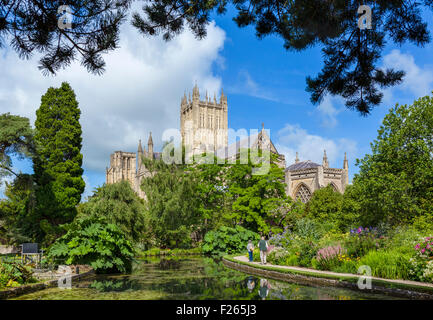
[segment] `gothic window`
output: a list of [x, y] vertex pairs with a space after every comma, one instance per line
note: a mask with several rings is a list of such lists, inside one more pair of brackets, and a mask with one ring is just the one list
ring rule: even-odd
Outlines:
[[336, 186], [332, 181], [330, 184], [332, 186], [333, 190], [333, 191], [338, 192], [338, 188]]
[[200, 126], [198, 127], [203, 128], [204, 126], [204, 115], [202, 112], [200, 115]]
[[309, 189], [306, 185], [302, 183], [298, 188], [295, 198], [298, 200], [299, 200], [304, 203], [308, 202], [309, 201], [311, 197], [311, 193]]

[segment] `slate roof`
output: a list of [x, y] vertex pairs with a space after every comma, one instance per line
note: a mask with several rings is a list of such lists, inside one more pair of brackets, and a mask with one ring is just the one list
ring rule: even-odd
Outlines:
[[305, 170], [304, 169], [316, 168], [320, 166], [319, 164], [315, 163], [310, 160], [306, 160], [308, 161], [301, 161], [297, 163], [291, 165], [286, 168], [286, 171]]

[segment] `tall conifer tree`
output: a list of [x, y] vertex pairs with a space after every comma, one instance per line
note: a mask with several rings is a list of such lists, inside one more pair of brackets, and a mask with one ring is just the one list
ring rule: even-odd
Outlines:
[[74, 92], [68, 83], [64, 82], [60, 88], [49, 88], [41, 100], [41, 106], [36, 112], [37, 118], [35, 124], [36, 133], [35, 140], [38, 150], [37, 155], [34, 160], [35, 181], [37, 185], [36, 195], [38, 220], [42, 231], [40, 237], [44, 237], [46, 242], [51, 242], [59, 232], [58, 225], [71, 222], [76, 214], [76, 206], [80, 201], [85, 187], [85, 183], [82, 177], [83, 172], [82, 161], [83, 157], [81, 153], [82, 141], [82, 129], [79, 121], [81, 113]]

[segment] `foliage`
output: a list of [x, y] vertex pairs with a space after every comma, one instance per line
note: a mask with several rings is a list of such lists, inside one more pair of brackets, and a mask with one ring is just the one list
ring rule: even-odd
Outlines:
[[323, 248], [317, 251], [316, 262], [317, 260], [318, 266], [319, 268], [323, 270], [329, 270], [334, 266], [339, 263], [340, 258], [346, 253], [346, 250], [339, 245], [335, 245], [337, 246], [331, 246]]
[[[2, 15], [0, 19], [0, 34], [11, 38], [11, 45], [21, 58], [27, 59], [36, 51], [44, 54], [39, 61], [39, 68], [46, 74], [54, 74], [62, 68], [69, 66], [76, 58], [78, 53], [81, 57], [81, 64], [89, 71], [99, 74], [104, 70], [105, 64], [100, 54], [116, 49], [119, 39], [119, 28], [132, 0], [84, 1], [80, 0], [64, 1], [41, 1], [26, 0], [16, 2], [2, 1], [0, 5], [0, 11]], [[63, 5], [68, 5], [71, 11], [71, 28], [67, 27], [63, 28], [58, 27], [67, 16], [57, 10]], [[0, 38], [0, 48], [5, 45], [4, 38]]]
[[218, 229], [207, 233], [204, 238], [202, 249], [204, 254], [212, 254], [229, 253], [227, 254], [237, 253], [245, 251], [248, 243], [248, 240], [252, 240], [254, 247], [260, 239], [260, 235], [256, 233], [246, 229], [240, 226], [237, 226], [234, 228], [223, 226]]
[[409, 279], [410, 261], [411, 256], [407, 254], [402, 254], [400, 251], [392, 250], [387, 251], [381, 250], [378, 251], [371, 251], [361, 258], [358, 263], [359, 266], [366, 265], [370, 267], [372, 272], [372, 276], [385, 278], [392, 279]]
[[197, 231], [198, 238], [201, 240], [208, 231], [215, 229], [227, 223], [225, 213], [230, 210], [231, 204], [227, 196], [227, 192], [225, 184], [226, 180], [227, 166], [224, 164], [217, 164], [217, 160], [213, 163], [207, 164], [194, 164], [185, 168], [186, 173], [189, 175], [194, 176], [195, 192], [195, 197], [197, 197], [197, 210], [201, 220], [200, 227]]
[[197, 186], [195, 176], [186, 172], [183, 166], [172, 164], [167, 164], [162, 161], [153, 161], [143, 158], [144, 164], [151, 174], [142, 180], [142, 189], [146, 195], [146, 209], [149, 219], [150, 232], [154, 236], [159, 247], [167, 248], [189, 248], [192, 244], [191, 235], [194, 231], [198, 230], [202, 221], [199, 199], [196, 195]]
[[335, 224], [337, 224], [338, 219], [341, 217], [341, 209], [343, 200], [343, 196], [340, 192], [335, 191], [331, 185], [329, 185], [324, 188], [319, 189], [314, 192], [311, 199], [307, 204], [305, 209], [307, 216], [312, 218], [319, 222], [329, 222]]
[[433, 237], [426, 237], [423, 242], [419, 243], [416, 244], [415, 248], [416, 254], [419, 258], [424, 259], [429, 259], [429, 260], [433, 259]]
[[371, 108], [380, 104], [383, 95], [377, 89], [400, 83], [404, 73], [390, 69], [384, 70], [376, 67], [387, 39], [399, 44], [409, 41], [422, 46], [430, 41], [427, 25], [421, 17], [421, 7], [431, 8], [430, 4], [407, 1], [363, 1], [362, 4], [369, 5], [374, 9], [374, 21], [370, 30], [360, 30], [356, 22], [360, 16], [357, 11], [360, 5], [360, 1], [323, 1], [299, 0], [287, 2], [271, 1], [208, 1], [184, 2], [180, 4], [176, 1], [157, 0], [144, 6], [142, 14], [135, 13], [131, 22], [144, 35], [163, 34], [164, 39], [169, 40], [188, 26], [199, 39], [206, 35], [206, 25], [211, 19], [211, 12], [215, 10], [219, 14], [225, 13], [227, 6], [234, 5], [236, 12], [234, 20], [239, 27], [254, 26], [258, 39], [270, 35], [276, 35], [282, 38], [286, 49], [300, 51], [319, 44], [323, 46], [324, 60], [323, 71], [314, 79], [307, 77], [308, 90], [311, 94], [312, 103], [320, 102], [326, 93], [344, 96], [347, 107], [357, 110], [363, 114], [368, 114]]
[[172, 250], [170, 249], [166, 249], [154, 248], [144, 251], [142, 251], [138, 254], [141, 256], [173, 256], [192, 255], [201, 254], [203, 250], [199, 247], [195, 248], [187, 249], [182, 249], [176, 248]]
[[36, 281], [32, 276], [32, 272], [30, 267], [24, 265], [9, 258], [0, 258], [0, 290], [9, 287], [15, 287]]
[[345, 248], [347, 248], [347, 253], [351, 256], [360, 257], [368, 253], [369, 251], [381, 248], [385, 245], [386, 239], [383, 235], [379, 235], [379, 234], [376, 228], [368, 228], [358, 227], [360, 228], [350, 230], [350, 235], [345, 239], [344, 244]]
[[41, 100], [41, 106], [36, 112], [37, 118], [35, 122], [36, 131], [35, 138], [37, 145], [37, 155], [33, 158], [34, 178], [37, 186], [36, 193], [36, 212], [41, 230], [38, 236], [38, 241], [44, 239], [46, 243], [51, 243], [60, 233], [59, 225], [71, 222], [76, 214], [76, 205], [80, 202], [85, 186], [82, 176], [83, 172], [82, 165], [83, 156], [80, 151], [82, 146], [81, 127], [79, 120], [81, 114], [74, 92], [68, 83], [64, 82], [60, 88], [49, 88]]
[[86, 217], [93, 218], [104, 217], [107, 222], [116, 225], [130, 241], [137, 242], [144, 239], [149, 236], [145, 233], [147, 227], [144, 204], [131, 187], [128, 181], [123, 181], [113, 184], [105, 185], [97, 189], [91, 197], [89, 197], [88, 202], [81, 204], [78, 208], [78, 217]]
[[[142, 1], [142, 12], [133, 12], [131, 24], [141, 33], [147, 36], [162, 35], [163, 39], [170, 40], [187, 26], [199, 40], [206, 36], [206, 26], [214, 18], [211, 13], [225, 14], [228, 6], [234, 6], [234, 20], [239, 27], [254, 25], [258, 39], [273, 34], [283, 38], [285, 50], [301, 51], [316, 45], [323, 46], [324, 64], [322, 72], [315, 78], [307, 78], [307, 91], [311, 92], [312, 103], [320, 102], [327, 93], [345, 98], [347, 107], [357, 110], [363, 114], [368, 114], [372, 107], [379, 105], [384, 95], [377, 89], [399, 84], [405, 72], [390, 69], [384, 70], [377, 67], [387, 40], [399, 45], [408, 41], [422, 47], [430, 42], [430, 35], [422, 16], [422, 8], [431, 9], [430, 2], [396, 1], [365, 1], [361, 3], [373, 7], [374, 19], [371, 30], [360, 30], [357, 24], [359, 1], [337, 1], [299, 0], [287, 2], [231, 0], [182, 2], [171, 0], [158, 0], [149, 2]], [[106, 66], [102, 54], [118, 48], [120, 27], [130, 10], [132, 0], [79, 1], [71, 0], [66, 3], [74, 10], [71, 28], [58, 28], [60, 16], [57, 11], [64, 1], [46, 1], [42, 4], [32, 0], [15, 2], [1, 2], [0, 11], [5, 13], [0, 20], [0, 32], [6, 37], [0, 39], [0, 47], [4, 46], [4, 39], [11, 38], [12, 47], [21, 58], [28, 58], [37, 50], [44, 54], [39, 63], [39, 68], [46, 74], [52, 74], [69, 65], [80, 55], [82, 64], [88, 71], [101, 74]]]
[[[278, 233], [283, 230], [284, 220], [288, 212], [286, 205], [291, 203], [291, 200], [285, 195], [284, 170], [276, 165], [276, 156], [272, 154], [270, 155], [264, 151], [258, 154], [261, 157], [271, 160], [268, 168], [264, 168], [265, 163], [255, 164], [251, 150], [248, 150], [248, 164], [241, 164], [237, 163], [230, 166], [228, 170], [227, 177], [228, 192], [233, 201], [232, 208], [232, 212], [228, 214], [228, 219], [232, 221], [232, 225], [241, 225], [248, 229], [262, 233], [260, 234]], [[257, 170], [263, 170], [262, 174], [253, 174]]]
[[378, 137], [372, 144], [372, 154], [367, 154], [362, 160], [357, 160], [357, 164], [360, 168], [359, 174], [355, 175], [353, 182], [354, 192], [358, 195], [359, 213], [362, 225], [376, 225], [382, 221], [393, 225], [410, 223], [420, 216], [431, 214], [433, 210], [433, 163], [432, 159], [433, 149], [433, 97], [426, 96], [415, 101], [412, 106], [402, 105], [397, 105], [386, 115], [378, 132]]
[[131, 261], [133, 257], [133, 248], [131, 243], [117, 226], [100, 219], [78, 219], [71, 224], [67, 233], [55, 241], [49, 249], [47, 257], [55, 262], [61, 262], [67, 264], [89, 264], [97, 273], [128, 272], [131, 268]]
[[32, 129], [28, 118], [7, 114], [0, 114], [0, 186], [2, 182], [2, 177], [12, 175], [18, 176], [12, 169], [12, 156], [19, 159], [23, 159], [24, 157], [31, 156], [34, 151], [33, 137], [34, 133]]
[[34, 212], [35, 200], [33, 179], [31, 175], [24, 174], [20, 174], [10, 183], [6, 183], [6, 188], [4, 192], [6, 199], [0, 201], [0, 242], [19, 245], [18, 244], [31, 241], [35, 236], [38, 229], [38, 225], [36, 221], [34, 221]]

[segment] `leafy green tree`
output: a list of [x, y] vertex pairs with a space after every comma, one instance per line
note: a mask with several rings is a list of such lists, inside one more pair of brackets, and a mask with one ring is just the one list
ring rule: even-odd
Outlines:
[[226, 178], [228, 167], [223, 164], [219, 164], [215, 161], [214, 163], [204, 164], [197, 164], [189, 166], [185, 168], [187, 174], [194, 177], [195, 185], [195, 195], [197, 198], [198, 207], [197, 208], [201, 223], [200, 224], [200, 228], [197, 230], [199, 238], [202, 239], [207, 232], [227, 223], [225, 220], [225, 214], [231, 207], [231, 202], [227, 194]]
[[108, 223], [115, 224], [126, 236], [131, 242], [140, 242], [146, 235], [146, 228], [147, 226], [145, 214], [145, 208], [143, 202], [136, 194], [127, 181], [124, 181], [113, 184], [105, 185], [97, 189], [87, 202], [79, 205], [79, 213], [77, 217], [99, 218], [103, 217]]
[[284, 174], [284, 170], [276, 165], [275, 160], [275, 155], [272, 155], [268, 158], [271, 159], [267, 173], [263, 174], [253, 174], [254, 170], [262, 166], [264, 164], [253, 164], [250, 151], [248, 149], [248, 164], [240, 164], [239, 162], [230, 166], [227, 175], [227, 180], [228, 192], [233, 202], [231, 211], [227, 215], [227, 219], [231, 221], [233, 225], [241, 225], [250, 230], [267, 234], [272, 231], [274, 233], [278, 233], [282, 231], [283, 223], [286, 213], [282, 209], [286, 203], [290, 201], [285, 193]]
[[372, 150], [371, 154], [367, 154], [363, 159], [357, 160], [357, 164], [360, 168], [359, 174], [355, 175], [353, 183], [358, 199], [360, 211], [360, 219], [364, 225], [374, 225], [381, 222], [388, 223], [392, 225], [411, 222], [415, 218], [433, 212], [433, 97], [427, 96], [417, 100], [411, 105], [397, 105], [389, 110], [378, 131], [378, 136], [371, 145]]
[[32, 129], [28, 118], [7, 114], [0, 114], [0, 185], [2, 181], [2, 177], [10, 175], [18, 176], [18, 173], [14, 172], [12, 166], [12, 157], [20, 159], [30, 156], [34, 153], [33, 135], [34, 133]]
[[308, 217], [312, 218], [318, 221], [323, 223], [328, 222], [332, 223], [337, 226], [341, 215], [341, 211], [343, 199], [343, 195], [339, 192], [335, 191], [331, 185], [327, 185], [326, 187], [316, 190], [313, 194], [311, 199], [306, 205], [305, 209]]
[[166, 247], [187, 247], [191, 246], [191, 235], [194, 231], [198, 230], [201, 222], [201, 215], [199, 209], [199, 198], [196, 194], [196, 185], [194, 175], [186, 173], [183, 165], [170, 164], [166, 164], [162, 161], [152, 161], [148, 159], [143, 159], [146, 167], [149, 171], [149, 176], [143, 179], [141, 187], [146, 195], [146, 210], [149, 216], [149, 226], [159, 246]]
[[42, 96], [40, 108], [36, 112], [37, 118], [35, 122], [36, 131], [35, 138], [38, 150], [37, 155], [33, 158], [34, 178], [37, 186], [36, 193], [37, 202], [36, 207], [37, 219], [42, 230], [39, 236], [40, 240], [44, 237], [47, 242], [51, 242], [60, 232], [58, 225], [71, 222], [76, 214], [76, 205], [80, 202], [85, 186], [82, 176], [83, 172], [82, 165], [83, 157], [81, 153], [82, 141], [82, 132], [79, 120], [81, 112], [78, 106], [74, 92], [68, 83], [64, 82], [60, 88], [49, 88], [46, 94]]
[[20, 174], [10, 183], [6, 183], [5, 196], [7, 197], [0, 202], [0, 242], [16, 244], [20, 244], [24, 242], [28, 242], [34, 239], [38, 231], [38, 224], [34, 222], [35, 217], [34, 214], [35, 200], [34, 183], [31, 175], [25, 174]]
[[338, 218], [338, 223], [342, 231], [346, 231], [353, 228], [358, 227], [363, 223], [360, 222], [360, 218], [361, 206], [358, 200], [358, 194], [356, 188], [352, 185], [347, 185], [343, 197], [341, 208], [341, 214]]
[[[422, 16], [423, 12], [433, 9], [432, 1], [392, 0], [336, 0], [332, 1], [314, 0], [271, 1], [257, 0], [206, 0], [196, 1], [164, 0], [142, 1], [142, 12], [133, 12], [131, 23], [143, 34], [149, 37], [160, 34], [168, 41], [188, 27], [199, 40], [206, 36], [206, 26], [214, 18], [214, 14], [225, 14], [228, 8], [233, 9], [235, 23], [240, 27], [253, 26], [259, 39], [273, 34], [283, 39], [284, 48], [288, 50], [301, 51], [317, 45], [323, 47], [324, 67], [316, 78], [307, 77], [307, 87], [313, 103], [319, 103], [326, 94], [339, 95], [346, 99], [347, 108], [355, 109], [365, 115], [381, 102], [383, 94], [378, 90], [401, 83], [404, 73], [390, 69], [384, 70], [377, 66], [387, 41], [400, 45], [408, 41], [421, 47], [430, 42], [431, 38], [427, 25]], [[46, 73], [54, 73], [70, 64], [80, 56], [82, 64], [90, 71], [99, 74], [104, 71], [105, 65], [102, 54], [118, 48], [120, 24], [125, 21], [133, 0], [109, 0], [87, 1], [80, 0], [52, 1], [22, 0], [22, 1], [0, 1], [0, 48], [8, 38], [21, 58], [27, 58], [37, 50], [43, 54], [38, 67]], [[361, 16], [358, 12], [360, 5], [368, 5], [372, 10], [372, 22], [371, 29], [360, 30], [357, 22]], [[72, 12], [71, 28], [64, 28], [62, 14], [59, 10], [60, 5], [68, 5]]]
[[86, 218], [84, 219], [78, 219], [68, 226], [68, 232], [63, 236], [57, 239], [50, 247], [48, 253], [48, 259], [57, 263], [76, 264], [86, 264], [91, 265], [94, 270], [100, 273], [126, 272], [131, 270], [131, 264], [134, 252], [132, 245], [119, 228], [115, 225], [106, 222], [105, 219]]

